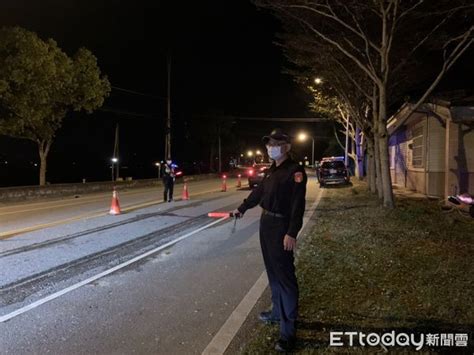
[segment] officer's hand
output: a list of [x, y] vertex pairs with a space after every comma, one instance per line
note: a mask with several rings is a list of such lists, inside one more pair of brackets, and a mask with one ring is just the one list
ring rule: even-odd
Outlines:
[[296, 239], [288, 235], [285, 235], [283, 242], [284, 250], [287, 251], [294, 251], [296, 248]]
[[237, 209], [236, 208], [233, 212], [232, 210], [232, 215], [236, 218], [242, 218], [243, 214]]

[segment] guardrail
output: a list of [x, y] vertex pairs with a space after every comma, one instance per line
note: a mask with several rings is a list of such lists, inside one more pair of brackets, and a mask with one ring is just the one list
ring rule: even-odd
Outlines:
[[[115, 186], [117, 190], [124, 190], [136, 188], [140, 188], [163, 185], [161, 179], [154, 178], [152, 179], [127, 180], [114, 182], [110, 181], [77, 183], [53, 184], [42, 186], [34, 186], [6, 187], [0, 188], [0, 202], [10, 202], [32, 200], [46, 198], [57, 198], [61, 197], [81, 195], [100, 192], [109, 191]], [[200, 175], [192, 175], [181, 177], [176, 180], [177, 185], [183, 183], [183, 178], [190, 182], [203, 180], [217, 178], [219, 174], [202, 174]]]

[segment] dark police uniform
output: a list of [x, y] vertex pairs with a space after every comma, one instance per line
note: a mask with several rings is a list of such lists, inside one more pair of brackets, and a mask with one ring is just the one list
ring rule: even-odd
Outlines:
[[164, 186], [164, 201], [171, 201], [173, 198], [174, 182], [175, 178], [175, 174], [173, 166], [166, 163], [162, 165], [162, 178]]
[[283, 241], [286, 234], [295, 238], [302, 227], [305, 208], [305, 200], [307, 177], [304, 168], [289, 158], [278, 166], [274, 163], [266, 172], [262, 182], [244, 201], [238, 209], [242, 214], [248, 209], [260, 205], [263, 209], [260, 222], [260, 242], [265, 265], [272, 294], [272, 317], [280, 319], [280, 328], [281, 338], [285, 340], [295, 339], [296, 333], [295, 322], [297, 318], [298, 298], [298, 286], [295, 272], [293, 251], [284, 251]]

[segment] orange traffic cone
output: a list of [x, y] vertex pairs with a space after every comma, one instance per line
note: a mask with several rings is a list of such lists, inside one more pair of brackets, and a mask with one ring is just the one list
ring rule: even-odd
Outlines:
[[227, 191], [226, 176], [227, 175], [223, 175], [222, 180], [222, 185], [221, 192], [225, 192]]
[[238, 174], [237, 187], [240, 188], [241, 186], [241, 174]]
[[189, 193], [187, 183], [185, 180], [184, 183], [182, 196], [182, 200], [189, 200]]
[[109, 214], [113, 215], [117, 215], [121, 214], [121, 212], [119, 202], [118, 195], [115, 189], [114, 187], [113, 192], [111, 207]]

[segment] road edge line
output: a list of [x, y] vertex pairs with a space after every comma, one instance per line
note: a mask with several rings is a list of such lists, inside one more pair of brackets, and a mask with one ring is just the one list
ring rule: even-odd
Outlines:
[[[268, 281], [265, 269], [255, 283], [244, 297], [206, 347], [202, 353], [202, 355], [223, 355], [237, 333], [240, 329], [255, 305], [262, 295], [268, 285]], [[310, 213], [304, 218], [302, 229], [303, 231], [307, 224], [314, 214], [323, 194], [324, 190], [321, 189], [314, 202], [309, 209]]]
[[229, 217], [223, 217], [186, 234], [160, 246], [147, 252], [146, 252], [116, 266], [68, 287], [36, 301], [7, 314], [0, 316], [0, 323], [3, 323], [15, 317], [40, 306], [43, 304], [53, 300], [99, 279], [147, 257], [159, 251], [169, 247], [183, 240], [228, 218]]

